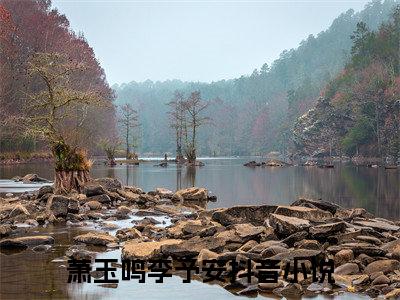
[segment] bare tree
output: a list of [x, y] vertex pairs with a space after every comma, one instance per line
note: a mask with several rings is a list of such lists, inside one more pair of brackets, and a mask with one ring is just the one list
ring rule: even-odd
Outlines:
[[68, 122], [76, 122], [76, 129], [81, 126], [86, 116], [85, 112], [77, 115], [77, 111], [85, 111], [88, 106], [108, 105], [108, 103], [98, 92], [89, 88], [81, 89], [76, 79], [86, 68], [85, 64], [71, 60], [63, 55], [56, 53], [36, 53], [29, 62], [28, 72], [32, 82], [41, 82], [40, 86], [34, 85], [34, 93], [27, 94], [24, 116], [24, 127], [29, 135], [43, 138], [48, 142], [55, 160], [55, 167], [56, 173], [54, 186], [56, 193], [66, 193], [72, 190], [80, 191], [83, 184], [89, 180], [89, 171], [92, 163], [87, 158], [86, 151], [75, 146], [70, 138], [71, 134], [65, 126]]
[[204, 110], [208, 107], [210, 102], [202, 100], [201, 97], [200, 91], [196, 91], [191, 93], [189, 97], [185, 100], [183, 105], [187, 114], [187, 127], [191, 129], [190, 135], [187, 133], [186, 144], [186, 148], [185, 150], [188, 161], [190, 164], [196, 162], [196, 143], [197, 131], [199, 127], [207, 123], [210, 119], [209, 117], [203, 116]]
[[175, 130], [176, 136], [176, 160], [178, 163], [183, 161], [182, 143], [183, 136], [187, 136], [186, 123], [186, 119], [184, 103], [184, 97], [182, 93], [178, 91], [175, 91], [173, 100], [166, 104], [170, 106], [170, 111], [168, 112], [170, 120], [170, 126]]
[[133, 109], [132, 105], [128, 103], [127, 103], [122, 106], [121, 105], [119, 122], [122, 128], [122, 132], [124, 137], [126, 149], [126, 156], [127, 160], [132, 158], [131, 147], [133, 148], [135, 146], [134, 139], [134, 129], [138, 127], [140, 125], [138, 121], [138, 115], [137, 111]]

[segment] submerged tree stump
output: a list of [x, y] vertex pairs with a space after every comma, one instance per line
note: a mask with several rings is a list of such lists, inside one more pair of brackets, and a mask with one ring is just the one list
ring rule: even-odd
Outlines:
[[90, 176], [89, 171], [85, 170], [81, 170], [73, 171], [67, 170], [69, 171], [56, 171], [55, 178], [54, 186], [54, 190], [56, 194], [67, 194], [74, 190], [80, 193], [84, 184], [90, 180]]

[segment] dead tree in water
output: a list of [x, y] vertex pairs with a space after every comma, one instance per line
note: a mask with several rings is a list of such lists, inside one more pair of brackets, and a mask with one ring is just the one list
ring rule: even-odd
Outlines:
[[[100, 93], [92, 89], [79, 87], [79, 77], [86, 68], [85, 64], [69, 59], [63, 55], [56, 53], [36, 53], [30, 61], [28, 71], [32, 82], [40, 82], [34, 86], [35, 93], [27, 94], [27, 100], [25, 106], [24, 123], [28, 134], [45, 139], [49, 145], [55, 160], [55, 178], [54, 187], [56, 193], [67, 193], [73, 190], [80, 191], [83, 184], [89, 180], [89, 172], [92, 163], [87, 158], [86, 151], [73, 145], [74, 138], [70, 139], [71, 134], [65, 124], [76, 122], [75, 130], [79, 129], [86, 117], [87, 108], [91, 106], [109, 105]], [[83, 112], [77, 114], [79, 110]]]
[[134, 140], [133, 133], [134, 129], [139, 126], [138, 119], [138, 114], [136, 110], [134, 110], [131, 104], [127, 103], [122, 106], [120, 110], [120, 114], [119, 123], [121, 124], [122, 130], [124, 137], [126, 149], [126, 159], [130, 159], [132, 158], [131, 147], [135, 147], [134, 146], [133, 138]]
[[184, 98], [183, 94], [178, 91], [175, 91], [173, 100], [166, 104], [171, 107], [169, 113], [168, 111], [170, 122], [170, 126], [175, 130], [176, 136], [176, 161], [181, 163], [184, 159], [182, 149], [182, 142], [183, 136], [186, 136], [186, 120], [184, 104]]
[[190, 136], [186, 140], [186, 148], [185, 152], [189, 163], [194, 163], [196, 160], [196, 145], [197, 131], [199, 127], [207, 123], [210, 119], [209, 117], [203, 116], [204, 110], [208, 107], [210, 102], [202, 100], [201, 97], [200, 91], [196, 91], [191, 93], [189, 97], [185, 100], [183, 105], [188, 116], [187, 125], [188, 128], [191, 128], [191, 132], [186, 136]]

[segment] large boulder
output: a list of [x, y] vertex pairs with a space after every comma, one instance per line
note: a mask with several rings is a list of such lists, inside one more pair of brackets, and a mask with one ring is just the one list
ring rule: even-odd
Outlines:
[[175, 239], [168, 239], [168, 240], [148, 242], [143, 242], [135, 240], [129, 241], [124, 244], [122, 251], [122, 258], [131, 260], [136, 259], [146, 260], [158, 258], [162, 257], [161, 251], [161, 247], [163, 246], [180, 244], [183, 241]]
[[161, 197], [159, 198], [164, 198], [171, 199], [173, 197], [174, 193], [171, 191], [165, 188], [156, 188], [155, 193], [159, 196]]
[[331, 213], [331, 214], [335, 214], [338, 208], [339, 210], [340, 208], [341, 207], [333, 203], [319, 200], [308, 199], [304, 198], [301, 198], [291, 204], [291, 206], [301, 206], [305, 207], [318, 208], [324, 211], [327, 211]]
[[173, 194], [172, 199], [173, 201], [177, 201], [181, 202], [186, 201], [207, 201], [208, 199], [208, 190], [204, 188], [193, 187], [179, 190]]
[[23, 181], [24, 183], [39, 182], [46, 183], [50, 182], [50, 181], [44, 178], [40, 177], [36, 174], [28, 174], [23, 177], [19, 179], [19, 181]]
[[277, 235], [280, 236], [285, 237], [292, 234], [297, 232], [309, 228], [311, 224], [308, 220], [306, 220], [294, 217], [290, 217], [272, 213], [274, 214], [270, 214], [268, 221], [269, 221], [269, 225], [273, 227]]
[[278, 207], [275, 212], [275, 214], [283, 215], [291, 217], [294, 217], [311, 221], [321, 221], [332, 218], [332, 214], [328, 211], [325, 211], [318, 208], [313, 208], [298, 206], [278, 206]]
[[356, 256], [360, 254], [365, 254], [369, 256], [383, 256], [388, 252], [378, 247], [378, 246], [367, 243], [363, 243], [349, 242], [350, 243], [345, 243], [338, 245], [334, 245], [327, 248], [327, 251], [331, 253], [335, 254], [340, 251], [345, 249], [349, 249], [353, 251], [354, 255]]
[[261, 226], [268, 217], [272, 213], [276, 210], [277, 206], [265, 205], [250, 205], [248, 206], [235, 206], [230, 208], [220, 209], [215, 211], [212, 215], [212, 220], [216, 221], [225, 226], [228, 226], [233, 224], [250, 223], [256, 226]]
[[54, 238], [50, 236], [43, 236], [39, 235], [41, 236], [30, 236], [20, 237], [9, 239], [4, 239], [0, 241], [0, 248], [3, 249], [24, 248], [35, 246], [43, 244], [53, 244], [54, 242]]
[[172, 238], [184, 238], [191, 237], [195, 235], [202, 237], [213, 235], [225, 228], [218, 223], [210, 221], [203, 219], [197, 219], [195, 220], [182, 220], [177, 222], [174, 226], [167, 229], [167, 235]]
[[88, 233], [76, 236], [74, 239], [75, 242], [94, 245], [100, 245], [104, 246], [110, 243], [115, 243], [119, 241], [116, 237], [112, 236], [107, 233], [95, 232], [90, 232]]

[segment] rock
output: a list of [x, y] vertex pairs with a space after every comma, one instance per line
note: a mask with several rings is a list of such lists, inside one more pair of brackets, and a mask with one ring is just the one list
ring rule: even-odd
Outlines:
[[356, 286], [358, 285], [362, 285], [368, 283], [370, 278], [369, 277], [367, 274], [362, 274], [364, 275], [360, 275], [356, 280], [355, 278], [352, 282], [352, 284]]
[[357, 264], [355, 263], [346, 263], [342, 265], [341, 265], [335, 269], [334, 273], [340, 275], [351, 275], [359, 273], [359, 268]]
[[278, 288], [273, 290], [273, 293], [276, 294], [283, 296], [287, 298], [294, 297], [299, 297], [303, 294], [303, 290], [301, 285], [297, 283], [289, 283], [289, 284], [282, 288]]
[[24, 206], [20, 204], [16, 204], [9, 214], [8, 217], [11, 218], [18, 216], [22, 214], [26, 216], [29, 216], [30, 214], [26, 208]]
[[284, 286], [283, 281], [279, 280], [275, 283], [276, 282], [268, 283], [258, 283], [258, 286], [259, 290], [264, 291], [270, 291], [276, 288], [279, 288]]
[[320, 243], [318, 241], [314, 240], [305, 240], [305, 239], [295, 243], [294, 246], [297, 248], [303, 249], [316, 250], [320, 250], [322, 247]]
[[11, 193], [10, 193], [6, 193], [5, 196], [7, 198], [11, 198], [15, 195]]
[[315, 238], [325, 238], [331, 235], [337, 234], [338, 232], [342, 232], [346, 229], [346, 225], [345, 222], [334, 222], [336, 223], [331, 223], [314, 226], [310, 227], [309, 231], [311, 235]]
[[117, 238], [112, 236], [107, 233], [94, 232], [90, 232], [88, 233], [76, 236], [74, 239], [75, 242], [78, 242], [86, 244], [107, 246], [107, 244], [112, 243], [118, 242]]
[[321, 221], [332, 218], [332, 214], [330, 212], [321, 210], [322, 209], [315, 208], [311, 208], [300, 206], [278, 206], [275, 212], [273, 213], [290, 217], [294, 217], [311, 221]]
[[274, 213], [269, 215], [269, 225], [273, 227], [278, 235], [279, 236], [287, 236], [296, 232], [301, 231], [310, 227], [310, 222], [307, 220], [300, 219], [295, 217], [291, 217], [275, 214]]
[[200, 201], [207, 201], [208, 195], [208, 190], [204, 188], [193, 187], [191, 188], [183, 189], [179, 190], [173, 194], [172, 199], [173, 201], [177, 201], [181, 202], [186, 201], [193, 201], [191, 200]]
[[47, 185], [43, 186], [38, 190], [37, 198], [40, 198], [46, 194], [53, 194], [54, 188], [53, 190], [53, 186]]
[[256, 205], [252, 206], [236, 206], [215, 211], [212, 215], [212, 220], [216, 221], [225, 226], [228, 226], [233, 224], [250, 223], [255, 226], [259, 226], [263, 225], [265, 219], [272, 213], [276, 210], [276, 206], [264, 205]]
[[258, 242], [253, 240], [251, 240], [247, 242], [241, 246], [238, 250], [241, 251], [246, 252], [248, 251], [257, 245], [258, 245]]
[[278, 245], [273, 245], [263, 250], [261, 253], [262, 258], [269, 258], [281, 253], [286, 253], [290, 251], [286, 248]]
[[91, 196], [86, 198], [85, 202], [93, 201], [97, 201], [103, 204], [107, 204], [111, 202], [111, 198], [107, 195], [105, 194], [101, 194], [99, 195]]
[[119, 189], [118, 188], [117, 193], [121, 196], [126, 200], [132, 202], [136, 202], [138, 200], [141, 193], [135, 193], [130, 190], [124, 189]]
[[65, 254], [68, 257], [77, 260], [81, 260], [85, 259], [87, 260], [91, 260], [95, 257], [95, 253], [90, 251], [86, 250], [83, 245], [71, 245], [67, 250]]
[[264, 232], [265, 228], [266, 227], [260, 226], [255, 226], [249, 223], [245, 224], [237, 224], [233, 225], [230, 228], [234, 229], [241, 240], [243, 242], [245, 242], [254, 239], [258, 239], [260, 235]]
[[336, 253], [334, 257], [334, 262], [336, 267], [339, 266], [340, 266], [353, 260], [354, 258], [354, 254], [352, 250], [350, 249], [343, 249]]
[[397, 288], [391, 291], [386, 294], [385, 295], [385, 299], [399, 299], [400, 295], [400, 288]]
[[13, 226], [5, 224], [1, 225], [0, 226], [0, 238], [2, 238], [8, 236], [12, 233], [13, 227]]
[[166, 256], [172, 256], [173, 258], [194, 257], [198, 255], [202, 249], [207, 249], [211, 251], [217, 252], [221, 252], [226, 243], [225, 239], [218, 237], [212, 237], [214, 236], [202, 238], [196, 236], [188, 240], [185, 240], [179, 243], [163, 245], [161, 251]]
[[72, 213], [74, 214], [79, 213], [79, 201], [75, 199], [69, 199], [68, 206], [67, 211], [68, 209], [68, 213]]
[[290, 247], [292, 247], [296, 242], [304, 240], [308, 237], [308, 232], [304, 231], [300, 231], [294, 233], [282, 240], [282, 242], [289, 246]]
[[93, 200], [91, 201], [89, 201], [85, 203], [85, 206], [88, 206], [90, 210], [100, 210], [102, 209], [102, 205], [99, 201]]
[[167, 229], [167, 233], [169, 237], [173, 238], [177, 238], [192, 237], [193, 235], [197, 235], [203, 237], [213, 235], [225, 228], [218, 223], [214, 222], [210, 222], [205, 220], [196, 219], [198, 220], [182, 220], [177, 222], [174, 226]]
[[158, 202], [158, 198], [155, 196], [148, 194], [140, 194], [138, 200], [136, 202], [137, 204], [142, 205], [153, 205], [157, 203]]
[[138, 187], [134, 186], [126, 186], [123, 188], [125, 191], [129, 191], [135, 194], [140, 194], [144, 193], [142, 189]]
[[378, 231], [399, 231], [400, 229], [400, 227], [386, 222], [380, 221], [371, 220], [367, 221], [354, 221], [353, 223], [360, 226], [373, 228], [374, 229]]
[[121, 215], [127, 215], [131, 213], [131, 209], [130, 209], [127, 207], [123, 205], [119, 206], [117, 209], [117, 213]]
[[34, 247], [31, 249], [35, 252], [46, 252], [52, 248], [52, 246], [50, 245], [39, 245]]
[[66, 217], [68, 213], [68, 209], [69, 201], [70, 199], [64, 196], [58, 195], [51, 195], [48, 200], [46, 208], [47, 212], [52, 214], [56, 217]]
[[387, 260], [381, 260], [375, 261], [371, 263], [365, 268], [364, 272], [367, 274], [371, 274], [376, 272], [381, 271], [385, 274], [392, 272], [395, 270], [399, 270], [400, 268], [400, 262], [396, 260], [392, 260], [391, 259]]
[[50, 181], [44, 178], [40, 177], [36, 174], [27, 174], [18, 181], [23, 181], [24, 183], [37, 182], [41, 182], [46, 183], [50, 182]]
[[317, 250], [298, 249], [292, 250], [285, 252], [280, 253], [273, 256], [268, 259], [275, 260], [292, 260], [295, 258], [309, 258], [317, 256], [321, 254], [321, 251]]
[[343, 244], [331, 246], [327, 248], [327, 251], [332, 253], [336, 253], [344, 249], [348, 249], [352, 250], [355, 256], [359, 255], [360, 254], [365, 254], [371, 256], [384, 256], [387, 252], [379, 247], [375, 246], [377, 245], [372, 245], [368, 243], [343, 243]]
[[172, 198], [174, 193], [171, 191], [165, 188], [156, 188], [156, 191], [155, 189], [156, 194], [160, 196], [160, 198], [165, 198], [170, 199]]
[[302, 198], [299, 198], [299, 199], [291, 204], [291, 206], [299, 206], [315, 208], [315, 207], [321, 209], [321, 210], [330, 212], [333, 216], [336, 212], [338, 208], [339, 209], [341, 207], [333, 203], [319, 200], [315, 200]]
[[122, 255], [123, 259], [139, 259], [146, 260], [158, 258], [162, 256], [161, 251], [161, 246], [174, 245], [178, 245], [183, 241], [174, 239], [165, 240], [154, 242], [147, 242], [129, 241], [124, 244], [122, 251]]
[[280, 241], [273, 240], [269, 240], [264, 242], [263, 242], [257, 245], [248, 251], [248, 252], [255, 253], [260, 253], [271, 246], [278, 246], [286, 248], [287, 246], [288, 245], [284, 244]]
[[382, 244], [382, 242], [378, 238], [370, 236], [364, 236], [360, 235], [355, 238], [355, 239], [362, 242], [365, 242], [373, 244], [378, 245], [378, 246]]
[[105, 194], [106, 192], [104, 188], [100, 184], [96, 184], [92, 182], [89, 182], [85, 184], [82, 189], [82, 193], [89, 197]]
[[379, 276], [372, 281], [372, 285], [373, 285], [390, 284], [390, 280], [387, 276], [383, 275], [381, 275]]
[[123, 229], [117, 230], [116, 235], [116, 236], [120, 241], [124, 241], [132, 239], [141, 239], [142, 237], [142, 233], [141, 235], [140, 231], [135, 228], [125, 228]]
[[112, 192], [117, 192], [117, 190], [122, 188], [122, 182], [115, 178], [96, 178], [98, 179], [94, 179], [93, 182], [99, 184], [106, 190]]
[[197, 259], [197, 263], [200, 267], [202, 264], [202, 263], [204, 260], [208, 260], [217, 259], [218, 255], [218, 254], [214, 252], [207, 249], [202, 249], [199, 253]]
[[106, 222], [102, 224], [101, 227], [104, 230], [114, 230], [119, 228], [119, 226], [117, 224], [113, 223]]
[[3, 249], [24, 248], [26, 248], [31, 246], [35, 246], [43, 244], [53, 244], [54, 242], [54, 238], [50, 236], [27, 236], [23, 237], [19, 237], [10, 239], [4, 239], [0, 241], [0, 248]]
[[365, 209], [361, 208], [354, 208], [350, 209], [338, 209], [335, 214], [334, 216], [338, 218], [347, 220], [352, 219], [359, 217], [366, 218], [373, 218], [373, 215], [367, 212]]
[[249, 167], [256, 167], [261, 166], [261, 163], [257, 163], [256, 161], [251, 161], [246, 163], [245, 162], [244, 166]]

